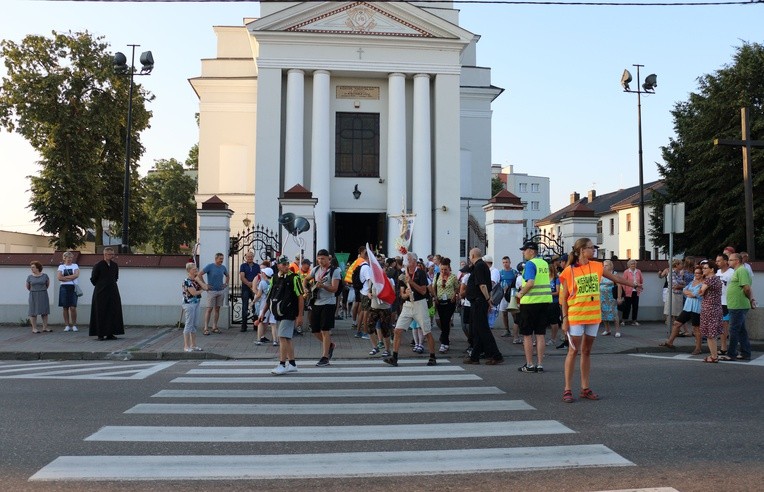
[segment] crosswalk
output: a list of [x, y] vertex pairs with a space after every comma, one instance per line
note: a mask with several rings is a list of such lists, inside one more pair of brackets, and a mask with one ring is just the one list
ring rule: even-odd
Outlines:
[[[403, 363], [400, 368], [384, 368], [378, 360], [336, 361], [331, 368], [300, 368], [298, 372], [276, 377], [265, 374], [274, 363], [267, 361], [203, 361], [152, 396], [153, 401], [138, 403], [124, 412], [138, 424], [157, 422], [161, 415], [196, 416], [239, 415], [235, 423], [266, 420], [269, 425], [210, 426], [206, 425], [106, 425], [84, 439], [102, 451], [105, 444], [141, 443], [146, 455], [104, 455], [60, 456], [34, 474], [29, 481], [236, 480], [405, 476], [419, 474], [447, 474], [589, 467], [634, 467], [633, 463], [600, 443], [535, 446], [511, 446], [513, 440], [525, 436], [562, 436], [577, 432], [556, 420], [533, 420], [534, 408], [525, 401], [509, 399], [502, 389], [484, 384], [482, 378], [446, 361], [436, 367]], [[231, 453], [237, 443], [256, 443], [261, 446], [298, 442], [290, 453], [267, 451], [248, 454]], [[151, 447], [172, 443], [177, 454], [165, 455]], [[480, 438], [490, 438], [493, 447], [466, 447]], [[214, 453], [197, 453], [203, 443], [217, 443]], [[305, 452], [318, 444], [328, 444], [329, 452]], [[362, 421], [352, 420], [352, 416], [366, 416]], [[482, 419], [464, 418], [472, 413]], [[333, 421], [321, 416], [340, 416]]]
[[174, 365], [177, 362], [144, 362], [136, 363], [84, 361], [71, 362], [53, 361], [32, 362], [5, 364], [0, 364], [0, 379], [44, 379], [79, 380], [142, 380]]

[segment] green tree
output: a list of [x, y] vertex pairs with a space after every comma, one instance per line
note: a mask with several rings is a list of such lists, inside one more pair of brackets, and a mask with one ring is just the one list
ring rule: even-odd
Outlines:
[[[651, 236], [654, 242], [667, 251], [668, 236], [663, 234], [663, 204], [670, 202], [684, 202], [686, 208], [685, 233], [674, 235], [674, 250], [696, 255], [714, 255], [728, 245], [742, 247], [745, 243], [745, 214], [741, 148], [725, 147], [714, 148], [714, 138], [741, 139], [740, 107], [750, 107], [751, 136], [755, 139], [764, 135], [764, 46], [756, 43], [745, 43], [737, 49], [732, 63], [711, 74], [698, 78], [698, 91], [690, 94], [688, 100], [677, 103], [672, 111], [676, 136], [662, 150], [665, 163], [657, 165], [666, 185], [666, 195], [654, 195], [655, 206], [651, 220]], [[753, 150], [751, 157], [753, 172], [754, 223], [759, 225], [755, 240], [757, 249], [764, 247], [764, 178], [764, 150]]]
[[143, 180], [146, 195], [144, 203], [144, 213], [148, 218], [150, 239], [150, 243], [156, 253], [163, 254], [181, 253], [181, 245], [193, 242], [196, 235], [196, 205], [194, 196], [196, 189], [196, 179], [191, 176], [192, 172], [185, 169], [183, 165], [174, 159], [157, 161], [154, 168]]
[[500, 178], [494, 176], [491, 180], [491, 196], [493, 197], [503, 189], [504, 189], [504, 185]]
[[[73, 248], [83, 243], [87, 229], [95, 229], [96, 242], [100, 244], [102, 236], [101, 219], [117, 220], [121, 219], [129, 78], [113, 74], [112, 55], [102, 37], [93, 38], [89, 32], [71, 33], [58, 33], [54, 31], [51, 38], [35, 35], [26, 36], [19, 44], [8, 40], [0, 41], [0, 54], [8, 71], [0, 86], [0, 126], [24, 136], [41, 157], [39, 175], [30, 177], [32, 197], [29, 206], [44, 232], [56, 236], [53, 244], [58, 248]], [[136, 201], [141, 197], [136, 163], [144, 151], [138, 134], [148, 126], [151, 114], [143, 103], [154, 99], [136, 84], [133, 102], [131, 165]]]

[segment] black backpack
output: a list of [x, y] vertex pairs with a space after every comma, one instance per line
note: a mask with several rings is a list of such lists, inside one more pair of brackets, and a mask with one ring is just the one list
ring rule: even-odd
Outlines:
[[363, 284], [360, 278], [361, 269], [363, 265], [368, 265], [368, 262], [363, 262], [357, 266], [353, 271], [352, 276], [352, 285], [355, 290], [359, 291], [363, 288]]
[[[343, 278], [341, 274], [340, 277], [337, 290], [334, 292], [335, 297], [341, 297], [345, 288], [345, 283]], [[334, 272], [337, 270], [337, 267], [332, 267], [334, 268], [330, 268], [329, 272], [330, 282], [333, 277]]]

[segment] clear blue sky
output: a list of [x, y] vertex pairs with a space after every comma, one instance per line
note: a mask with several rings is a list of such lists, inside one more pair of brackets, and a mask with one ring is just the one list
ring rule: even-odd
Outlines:
[[[672, 106], [697, 88], [697, 78], [730, 63], [734, 48], [744, 41], [764, 43], [764, 5], [697, 7], [632, 7], [516, 6], [455, 3], [461, 11], [461, 26], [482, 36], [478, 46], [478, 64], [493, 68], [493, 84], [507, 90], [493, 104], [493, 163], [514, 164], [515, 171], [550, 177], [552, 211], [566, 204], [570, 193], [595, 188], [600, 194], [638, 184], [637, 135], [637, 95], [623, 93], [619, 84], [622, 70], [636, 63], [645, 65], [641, 75], [658, 74], [657, 94], [642, 98], [644, 166], [645, 182], [659, 178], [655, 162], [661, 162], [660, 148], [673, 135]], [[198, 101], [187, 80], [200, 74], [200, 59], [214, 57], [216, 48], [212, 25], [241, 25], [242, 18], [259, 16], [258, 2], [153, 3], [5, 1], [0, 19], [0, 37], [19, 41], [29, 33], [49, 35], [51, 31], [86, 30], [104, 37], [114, 51], [126, 51], [129, 43], [141, 44], [140, 50], [152, 50], [157, 65], [152, 75], [140, 80], [154, 95], [152, 127], [141, 136], [147, 150], [141, 162], [144, 174], [156, 159], [175, 158], [182, 161], [199, 137], [193, 114], [198, 111]], [[22, 138], [0, 131], [0, 161], [4, 170], [0, 190], [5, 202], [0, 217], [0, 230], [37, 231], [28, 209], [28, 175], [37, 173], [36, 155]]]

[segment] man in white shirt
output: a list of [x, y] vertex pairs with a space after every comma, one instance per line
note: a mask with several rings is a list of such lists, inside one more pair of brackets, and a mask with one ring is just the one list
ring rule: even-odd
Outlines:
[[720, 279], [722, 283], [721, 300], [723, 315], [723, 320], [722, 324], [723, 330], [721, 337], [720, 350], [720, 355], [726, 355], [727, 351], [727, 341], [729, 333], [729, 313], [727, 303], [727, 288], [734, 272], [733, 268], [729, 268], [728, 261], [728, 254], [722, 253], [716, 257], [716, 263], [718, 267], [716, 274]]

